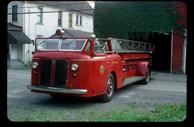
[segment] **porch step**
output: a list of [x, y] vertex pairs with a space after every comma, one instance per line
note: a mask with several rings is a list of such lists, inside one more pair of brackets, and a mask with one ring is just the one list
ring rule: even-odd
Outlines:
[[10, 60], [10, 64], [7, 63], [9, 69], [10, 68], [25, 68], [24, 64], [18, 60]]

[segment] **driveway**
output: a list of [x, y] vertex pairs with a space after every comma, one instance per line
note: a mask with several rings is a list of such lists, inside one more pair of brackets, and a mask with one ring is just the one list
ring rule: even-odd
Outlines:
[[[173, 104], [186, 104], [186, 75], [172, 74], [166, 73], [152, 72], [152, 77], [148, 85], [143, 85], [135, 83], [125, 87], [117, 91], [114, 95], [113, 99], [108, 103], [101, 103], [96, 99], [85, 100], [80, 98], [71, 97], [67, 97], [59, 99], [54, 99], [46, 94], [42, 94], [30, 92], [30, 90], [26, 89], [26, 85], [29, 85], [31, 79], [30, 75], [31, 73], [29, 69], [14, 69], [12, 70], [8, 70], [8, 88], [7, 95], [8, 115], [8, 119], [12, 114], [12, 110], [17, 110], [19, 118], [19, 114], [20, 110], [28, 112], [28, 111], [37, 110], [37, 109], [45, 112], [50, 111], [54, 112], [57, 110], [64, 109], [71, 114], [75, 113], [80, 110], [95, 109], [96, 111], [96, 108], [101, 111], [118, 110], [124, 107], [135, 103], [136, 104], [144, 106], [148, 106], [152, 107], [158, 104], [164, 104], [168, 103]], [[28, 115], [28, 113], [25, 114]]]

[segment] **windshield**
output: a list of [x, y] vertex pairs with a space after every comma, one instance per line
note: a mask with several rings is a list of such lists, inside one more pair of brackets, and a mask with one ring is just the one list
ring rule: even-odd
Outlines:
[[36, 39], [37, 50], [55, 51], [82, 51], [83, 48], [85, 44], [87, 39]]

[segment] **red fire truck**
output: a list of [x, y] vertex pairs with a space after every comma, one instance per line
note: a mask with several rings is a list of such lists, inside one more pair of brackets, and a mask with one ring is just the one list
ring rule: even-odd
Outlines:
[[150, 43], [141, 42], [129, 40], [110, 38], [104, 39], [92, 37], [88, 38], [62, 38], [58, 32], [59, 37], [53, 38], [37, 38], [35, 44], [35, 52], [32, 59], [31, 84], [26, 87], [33, 92], [37, 92], [50, 94], [51, 96], [64, 95], [76, 95], [82, 97], [86, 97], [99, 96], [103, 102], [107, 102], [111, 100], [113, 96], [115, 90], [138, 81], [147, 84], [149, 80], [150, 76], [151, 60], [151, 55], [153, 47]]

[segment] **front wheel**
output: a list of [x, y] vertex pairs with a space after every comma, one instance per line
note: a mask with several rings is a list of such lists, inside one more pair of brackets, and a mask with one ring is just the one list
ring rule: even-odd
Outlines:
[[108, 102], [112, 99], [114, 92], [115, 87], [115, 83], [114, 76], [111, 74], [110, 73], [106, 81], [106, 93], [101, 96], [101, 101], [104, 102]]

